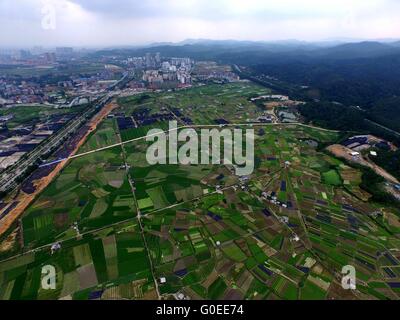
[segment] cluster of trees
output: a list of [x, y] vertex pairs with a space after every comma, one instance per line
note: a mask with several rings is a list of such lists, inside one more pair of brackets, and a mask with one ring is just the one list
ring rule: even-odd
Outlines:
[[310, 58], [306, 60], [293, 60], [270, 63], [265, 63], [251, 67], [255, 73], [271, 75], [279, 79], [300, 85], [309, 86], [318, 90], [320, 95], [321, 100], [337, 101], [347, 105], [359, 105], [367, 109], [372, 108], [379, 100], [398, 95], [400, 95], [400, 54], [396, 54], [391, 56], [376, 57], [372, 58], [336, 60], [338, 59], [332, 59]]
[[400, 150], [394, 151], [379, 150], [378, 155], [377, 157], [373, 157], [372, 159], [375, 163], [389, 172], [398, 179], [400, 180]]
[[362, 112], [354, 108], [350, 108], [342, 105], [329, 102], [310, 102], [298, 107], [301, 114], [309, 121], [319, 126], [330, 129], [348, 131], [361, 131], [366, 129], [364, 123], [364, 116]]
[[[252, 67], [253, 72], [258, 75], [267, 74], [288, 82], [311, 88], [303, 91], [312, 101], [322, 101], [339, 102], [349, 107], [360, 106], [364, 111], [364, 117], [376, 122], [391, 129], [400, 131], [400, 54], [371, 58], [339, 60], [313, 59], [256, 65]], [[345, 114], [355, 116], [354, 112], [350, 111]]]
[[367, 110], [367, 114], [368, 118], [377, 122], [378, 123], [383, 124], [392, 129], [400, 132], [400, 93], [399, 96], [395, 96], [388, 98], [382, 99], [376, 102], [371, 108]]
[[397, 145], [400, 145], [400, 136], [392, 133], [365, 120], [369, 118], [367, 114], [363, 111], [353, 107], [348, 107], [344, 105], [330, 102], [309, 102], [298, 107], [299, 111], [303, 115], [307, 121], [319, 126], [331, 129], [359, 133], [372, 134], [391, 141]]
[[376, 174], [372, 169], [363, 167], [359, 169], [361, 169], [363, 173], [362, 176], [362, 181], [360, 185], [361, 188], [371, 194], [373, 196], [369, 199], [371, 201], [383, 204], [389, 206], [394, 206], [400, 208], [400, 203], [389, 193], [383, 189], [383, 184], [386, 180], [384, 178]]

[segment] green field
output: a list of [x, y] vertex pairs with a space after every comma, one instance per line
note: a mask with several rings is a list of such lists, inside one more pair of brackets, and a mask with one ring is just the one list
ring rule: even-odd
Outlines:
[[18, 106], [10, 108], [4, 109], [6, 108], [0, 108], [0, 116], [13, 115], [13, 118], [7, 122], [8, 127], [12, 128], [16, 127], [20, 125], [25, 125], [29, 124], [33, 122], [42, 121], [46, 121], [50, 116], [57, 115], [61, 115], [73, 113], [78, 113], [82, 111], [84, 107], [79, 107], [59, 109], [49, 106], [43, 105], [41, 106]]
[[[72, 160], [71, 162], [29, 208], [24, 215], [22, 220], [24, 228], [24, 241], [27, 246], [33, 246], [39, 243], [47, 243], [54, 239], [68, 239], [76, 233], [70, 226], [76, 222], [81, 232], [105, 226], [136, 216], [136, 207], [122, 157], [121, 146], [110, 149], [92, 154]], [[87, 142], [82, 148], [82, 152], [105, 146], [109, 143], [116, 143], [118, 138], [113, 128], [115, 127], [112, 121], [106, 120], [95, 134], [89, 138]]]
[[338, 186], [340, 186], [342, 183], [341, 179], [339, 175], [336, 170], [332, 170], [322, 173], [322, 176], [323, 182], [329, 185]]

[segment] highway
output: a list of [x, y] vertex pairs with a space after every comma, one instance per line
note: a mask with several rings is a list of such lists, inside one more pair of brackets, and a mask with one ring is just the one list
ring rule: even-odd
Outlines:
[[111, 92], [102, 97], [99, 101], [83, 113], [72, 120], [60, 130], [46, 140], [15, 164], [7, 169], [1, 174], [0, 181], [0, 191], [3, 192], [13, 189], [18, 186], [19, 182], [18, 178], [23, 177], [28, 168], [41, 160], [42, 156], [56, 150], [64, 141], [67, 137], [77, 131], [90, 117], [94, 112], [111, 100], [114, 95], [115, 94]]
[[74, 133], [84, 124], [90, 119], [93, 114], [109, 102], [111, 101], [114, 96], [118, 94], [120, 89], [126, 85], [131, 79], [133, 75], [131, 72], [125, 72], [122, 78], [116, 83], [107, 88], [108, 93], [104, 93], [102, 97], [84, 112], [69, 122], [61, 129], [44, 141], [33, 150], [22, 157], [19, 161], [2, 172], [0, 176], [0, 192], [9, 192], [19, 186], [20, 182], [19, 178], [24, 178], [29, 167], [42, 161], [41, 156], [54, 152], [68, 137]]

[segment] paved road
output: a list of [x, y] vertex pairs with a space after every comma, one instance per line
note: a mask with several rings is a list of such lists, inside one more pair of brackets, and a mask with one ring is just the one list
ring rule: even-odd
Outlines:
[[113, 97], [113, 93], [109, 93], [100, 99], [100, 101], [88, 109], [82, 114], [78, 116], [56, 133], [50, 137], [31, 152], [29, 153], [14, 165], [10, 167], [1, 174], [0, 181], [0, 191], [6, 191], [14, 188], [18, 186], [18, 178], [24, 175], [27, 169], [41, 159], [43, 154], [47, 154], [59, 147], [65, 139], [83, 125], [89, 119], [91, 114], [97, 109], [105, 104]]
[[365, 121], [377, 126], [393, 134], [398, 137], [400, 137], [400, 132], [398, 132], [389, 128], [386, 127], [382, 125], [368, 119], [364, 119]]
[[[107, 89], [108, 93], [101, 97], [98, 102], [86, 110], [83, 114], [79, 115], [60, 130], [48, 138], [32, 151], [28, 153], [12, 166], [3, 171], [0, 176], [0, 192], [3, 192], [13, 190], [19, 186], [18, 178], [23, 177], [29, 167], [40, 161], [42, 156], [49, 153], [59, 147], [68, 136], [72, 134], [84, 124], [96, 110], [108, 103], [115, 95], [116, 91], [127, 83], [131, 79], [132, 74], [128, 72], [125, 72], [124, 76], [116, 83]], [[60, 162], [59, 160], [52, 163]]]

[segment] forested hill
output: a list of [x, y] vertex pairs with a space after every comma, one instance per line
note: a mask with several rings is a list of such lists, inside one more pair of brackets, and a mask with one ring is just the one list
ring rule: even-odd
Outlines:
[[311, 87], [317, 89], [317, 98], [325, 100], [337, 101], [345, 104], [358, 105], [368, 109], [374, 107], [378, 101], [384, 98], [391, 98], [395, 96], [400, 96], [400, 53], [394, 55], [369, 58], [347, 59], [323, 59], [293, 60], [253, 65], [252, 70], [257, 74], [267, 74], [288, 82]]

